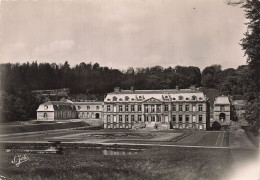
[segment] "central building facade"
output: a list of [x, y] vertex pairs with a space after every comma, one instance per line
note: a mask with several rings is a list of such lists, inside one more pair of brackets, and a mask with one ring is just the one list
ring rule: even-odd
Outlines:
[[120, 90], [120, 88], [115, 88], [113, 93], [108, 93], [104, 101], [104, 128], [125, 128], [130, 129], [135, 124], [140, 123], [149, 126], [160, 123], [163, 124], [169, 124], [171, 128], [190, 129], [197, 129], [206, 130], [207, 124], [209, 120], [208, 102], [206, 96], [200, 91], [193, 87], [190, 89], [180, 89], [158, 90], [134, 90], [132, 87], [131, 90]]

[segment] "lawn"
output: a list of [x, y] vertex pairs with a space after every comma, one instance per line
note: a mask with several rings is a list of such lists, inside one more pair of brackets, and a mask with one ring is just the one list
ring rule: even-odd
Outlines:
[[1, 126], [1, 130], [0, 133], [3, 134], [21, 133], [28, 132], [43, 131], [59, 129], [74, 128], [90, 126], [89, 125], [88, 123], [81, 121], [83, 122], [71, 122], [57, 123], [53, 123], [35, 124], [31, 124], [13, 125], [5, 125]]
[[195, 179], [209, 179], [211, 180], [218, 179], [226, 173], [231, 163], [230, 152], [228, 149], [211, 149], [181, 148], [177, 147], [171, 148], [167, 147], [155, 147], [157, 148], [148, 149], [139, 153], [131, 155], [103, 155], [96, 149], [89, 150], [85, 149], [65, 149], [63, 155], [39, 154], [27, 154], [30, 160], [17, 167], [11, 163], [15, 155], [19, 155], [14, 153], [1, 153], [0, 156], [1, 160], [0, 175], [13, 179], [20, 180], [20, 179], [29, 180], [41, 180], [45, 179], [51, 180], [76, 179], [80, 180], [85, 179], [160, 179], [188, 180]]

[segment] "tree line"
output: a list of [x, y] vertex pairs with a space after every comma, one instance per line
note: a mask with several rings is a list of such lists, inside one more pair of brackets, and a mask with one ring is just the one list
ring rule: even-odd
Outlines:
[[40, 90], [66, 88], [70, 89], [71, 94], [95, 94], [101, 101], [105, 94], [113, 91], [114, 87], [120, 87], [123, 89], [130, 89], [132, 85], [136, 89], [173, 89], [177, 86], [180, 88], [188, 88], [193, 85], [219, 89], [222, 94], [229, 95], [239, 95], [247, 99], [249, 90], [253, 85], [248, 75], [250, 72], [248, 65], [240, 66], [236, 69], [231, 68], [223, 70], [220, 65], [214, 65], [206, 67], [201, 73], [199, 67], [189, 66], [180, 66], [164, 68], [160, 66], [141, 68], [129, 68], [125, 71], [101, 66], [97, 63], [80, 63], [72, 68], [67, 61], [63, 64], [50, 63], [39, 63], [35, 62], [31, 63], [15, 64], [10, 63], [0, 64], [1, 79], [1, 88], [2, 92], [1, 99], [1, 110], [3, 119], [7, 121], [28, 119], [29, 118], [36, 118], [36, 111], [38, 107], [43, 101], [42, 96], [36, 96], [31, 93], [32, 90]]

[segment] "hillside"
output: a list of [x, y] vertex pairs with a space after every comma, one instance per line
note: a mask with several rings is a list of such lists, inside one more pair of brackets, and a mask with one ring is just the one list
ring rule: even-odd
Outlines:
[[201, 87], [201, 89], [205, 95], [209, 98], [210, 102], [211, 109], [212, 107], [213, 109], [214, 101], [216, 97], [221, 95], [219, 91], [219, 90], [211, 88]]

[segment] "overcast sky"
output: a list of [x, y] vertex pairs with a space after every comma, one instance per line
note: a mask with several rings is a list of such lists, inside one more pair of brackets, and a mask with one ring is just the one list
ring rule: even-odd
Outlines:
[[241, 8], [226, 5], [225, 0], [83, 0], [69, 1], [64, 0], [56, 1], [39, 0], [34, 2], [30, 1], [1, 1], [0, 48], [0, 62], [25, 62], [30, 61], [63, 63], [67, 60], [71, 66], [81, 63], [97, 62], [102, 66], [124, 69], [128, 67], [145, 67], [159, 65], [164, 67], [180, 65], [185, 66], [196, 66], [202, 68], [214, 64], [221, 64], [223, 68], [234, 67], [247, 63], [239, 43], [246, 31], [244, 13]]

